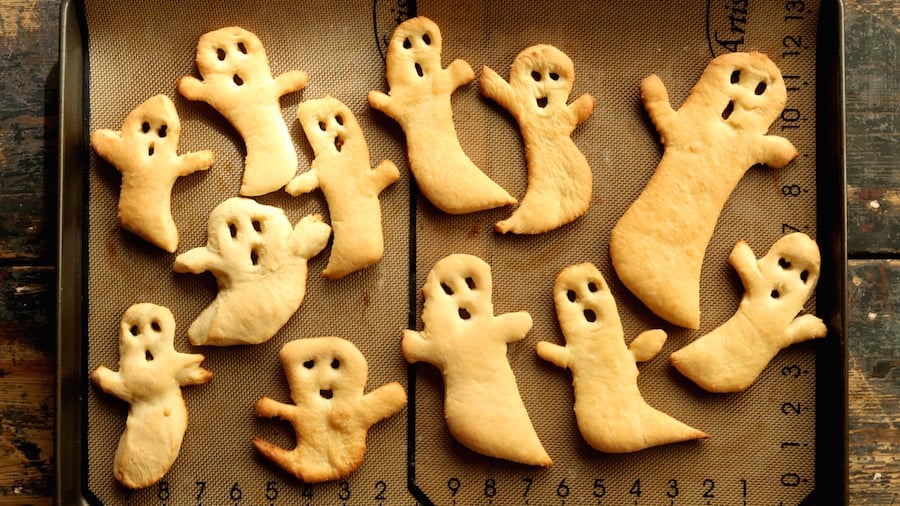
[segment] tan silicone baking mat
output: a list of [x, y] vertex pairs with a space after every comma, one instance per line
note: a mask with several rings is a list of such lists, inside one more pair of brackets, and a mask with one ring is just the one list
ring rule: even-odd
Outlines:
[[[310, 74], [308, 87], [281, 100], [282, 110], [300, 158], [301, 173], [313, 157], [295, 115], [299, 102], [329, 94], [348, 104], [366, 134], [373, 164], [389, 158], [400, 167], [401, 179], [381, 193], [386, 253], [379, 264], [335, 282], [320, 278], [331, 248], [311, 261], [307, 296], [299, 310], [272, 340], [256, 346], [192, 347], [185, 336], [189, 325], [217, 294], [213, 276], [173, 273], [174, 257], [121, 230], [115, 221], [120, 174], [92, 153], [90, 157], [88, 367], [118, 367], [118, 325], [124, 311], [135, 302], [150, 302], [171, 308], [177, 323], [175, 349], [205, 355], [203, 365], [216, 375], [209, 384], [183, 388], [191, 419], [179, 457], [161, 483], [133, 493], [118, 485], [112, 475], [113, 454], [128, 411], [125, 404], [88, 386], [87, 481], [91, 497], [104, 504], [386, 504], [690, 504], [798, 504], [814, 487], [815, 345], [800, 345], [780, 353], [749, 392], [731, 395], [707, 395], [668, 366], [668, 355], [734, 314], [742, 286], [725, 259], [736, 241], [744, 238], [760, 257], [781, 234], [797, 229], [815, 236], [815, 56], [818, 1], [601, 2], [429, 1], [368, 2], [276, 1], [117, 2], [85, 1], [89, 61], [90, 129], [119, 129], [125, 116], [147, 98], [162, 93], [173, 99], [182, 122], [180, 153], [208, 149], [216, 152], [213, 168], [177, 180], [171, 209], [182, 236], [178, 252], [206, 244], [206, 220], [214, 206], [238, 193], [245, 152], [241, 138], [210, 106], [182, 98], [175, 87], [179, 76], [198, 74], [193, 60], [199, 35], [235, 24], [256, 33], [265, 46], [274, 76], [297, 68]], [[555, 45], [573, 59], [576, 75], [572, 98], [587, 92], [597, 100], [594, 112], [572, 135], [593, 169], [593, 198], [587, 214], [572, 224], [540, 236], [500, 236], [492, 225], [512, 212], [507, 208], [461, 216], [444, 215], [412, 191], [402, 132], [394, 122], [366, 104], [368, 90], [385, 91], [383, 45], [398, 21], [415, 13], [435, 20], [444, 34], [443, 65], [462, 58], [476, 70], [476, 82], [459, 88], [452, 101], [460, 144], [475, 163], [519, 200], [526, 186], [525, 158], [516, 123], [506, 112], [477, 93], [477, 79], [483, 64], [507, 78], [510, 63], [521, 49], [541, 42]], [[640, 103], [638, 85], [645, 76], [656, 72], [665, 84], [674, 108], [679, 106], [713, 55], [734, 51], [764, 51], [780, 66], [789, 88], [787, 109], [769, 130], [794, 142], [802, 156], [783, 169], [752, 168], [738, 185], [724, 209], [706, 254], [701, 283], [703, 325], [696, 332], [675, 328], [653, 316], [617, 281], [608, 256], [608, 234], [651, 175], [661, 156], [661, 144]], [[421, 287], [433, 263], [452, 252], [478, 255], [493, 267], [495, 313], [529, 311], [535, 324], [523, 341], [509, 345], [508, 357], [532, 423], [555, 464], [546, 470], [479, 456], [453, 441], [443, 422], [441, 373], [426, 364], [409, 370], [400, 352], [400, 333], [411, 322], [421, 330]], [[610, 283], [622, 317], [627, 341], [650, 328], [665, 328], [669, 337], [660, 355], [640, 366], [639, 387], [649, 404], [713, 436], [709, 440], [648, 449], [634, 454], [610, 455], [594, 451], [582, 439], [575, 424], [570, 373], [540, 360], [534, 350], [538, 339], [563, 344], [552, 303], [552, 283], [563, 267], [586, 261], [595, 263]], [[288, 403], [287, 384], [276, 353], [288, 341], [330, 334], [351, 340], [370, 363], [367, 391], [394, 380], [410, 390], [409, 408], [372, 427], [364, 465], [347, 479], [308, 487], [259, 457], [250, 443], [254, 435], [291, 448], [294, 434], [287, 422], [256, 419], [252, 406], [263, 395]], [[256, 200], [283, 208], [293, 223], [309, 213], [329, 214], [321, 192], [294, 198], [277, 191]]]

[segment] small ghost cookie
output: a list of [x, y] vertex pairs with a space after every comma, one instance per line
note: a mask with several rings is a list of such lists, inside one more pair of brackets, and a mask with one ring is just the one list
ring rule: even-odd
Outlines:
[[227, 27], [207, 33], [200, 37], [196, 53], [196, 63], [202, 80], [187, 75], [178, 80], [178, 89], [186, 99], [209, 103], [232, 124], [243, 138], [246, 148], [245, 166], [240, 194], [244, 196], [258, 196], [280, 189], [297, 173], [298, 159], [278, 102], [281, 96], [304, 89], [308, 81], [308, 74], [303, 71], [290, 71], [273, 79], [263, 45], [256, 35], [239, 27]]
[[641, 194], [614, 226], [610, 239], [610, 255], [616, 272], [621, 280], [652, 312], [674, 324], [689, 328], [698, 328], [700, 321], [699, 282], [704, 255], [725, 202], [748, 169], [761, 163], [775, 169], [783, 167], [798, 155], [796, 148], [785, 138], [765, 134], [767, 129], [780, 115], [786, 103], [787, 94], [781, 71], [765, 55], [754, 52], [725, 54], [712, 60], [682, 106], [676, 111], [671, 107], [665, 86], [657, 76], [651, 75], [641, 83], [641, 98], [664, 146], [664, 153], [657, 169]]
[[207, 150], [178, 155], [177, 151], [180, 137], [181, 127], [175, 106], [166, 95], [158, 95], [148, 99], [126, 117], [121, 131], [101, 129], [91, 133], [90, 143], [99, 156], [114, 166], [122, 175], [121, 189], [118, 206], [118, 219], [122, 227], [160, 248], [171, 253], [176, 250], [179, 242], [179, 234], [171, 212], [171, 192], [177, 178], [201, 170], [206, 170], [212, 165], [214, 157], [212, 152]]
[[368, 372], [367, 362], [361, 352], [349, 341], [336, 337], [322, 337], [296, 340], [284, 345], [279, 354], [289, 385], [292, 404], [285, 404], [263, 396], [255, 405], [256, 416], [287, 420], [295, 430], [297, 446], [289, 451], [257, 437], [253, 437], [253, 445], [262, 455], [299, 479], [307, 483], [317, 483], [347, 477], [361, 465], [364, 459], [367, 431], [374, 424], [397, 413], [406, 405], [407, 399], [403, 387], [397, 382], [386, 384], [364, 395]]
[[708, 438], [707, 434], [691, 427], [648, 405], [641, 395], [637, 384], [638, 370], [636, 363], [652, 359], [661, 349], [667, 336], [661, 329], [643, 332], [626, 347], [623, 329], [614, 298], [604, 278], [594, 265], [585, 263], [566, 268], [558, 276], [553, 290], [558, 320], [566, 341], [566, 346], [545, 342], [537, 342], [537, 353], [543, 359], [572, 372], [575, 397], [575, 414], [579, 429], [586, 441], [595, 449], [609, 453], [635, 452], [649, 447], [692, 440]]
[[455, 60], [445, 70], [441, 66], [442, 37], [439, 28], [432, 20], [419, 16], [405, 21], [397, 26], [388, 45], [386, 60], [386, 76], [389, 88], [388, 95], [374, 90], [367, 95], [370, 105], [398, 122], [402, 128], [406, 137], [409, 165], [418, 187], [427, 199], [439, 209], [449, 214], [462, 214], [515, 204], [516, 200], [475, 166], [463, 151], [456, 134], [450, 95], [459, 87], [472, 81], [475, 73], [464, 60]]
[[105, 392], [127, 402], [130, 406], [125, 428], [120, 438], [114, 459], [114, 476], [124, 486], [134, 489], [150, 486], [160, 480], [171, 466], [179, 453], [188, 422], [188, 412], [181, 390], [182, 386], [204, 384], [212, 378], [212, 373], [199, 365], [205, 358], [199, 354], [178, 353], [174, 348], [175, 321], [171, 312], [165, 307], [144, 303], [134, 305], [127, 309], [121, 320], [119, 335], [119, 371], [113, 371], [103, 366], [98, 367], [88, 377]]
[[820, 272], [820, 254], [816, 243], [804, 233], [792, 233], [776, 241], [765, 256], [758, 260], [746, 242], [738, 241], [728, 259], [738, 274], [745, 290], [736, 314], [722, 325], [671, 355], [669, 360], [677, 370], [706, 390], [719, 393], [743, 391], [750, 387], [777, 353], [788, 346], [812, 339], [826, 337], [827, 329], [822, 320], [811, 314], [797, 315], [814, 292]]
[[318, 215], [305, 216], [293, 229], [283, 210], [260, 204], [250, 199], [233, 197], [218, 205], [211, 213], [208, 224], [208, 242], [206, 246], [192, 249], [176, 256], [173, 267], [176, 272], [198, 274], [209, 270], [216, 278], [219, 290], [216, 298], [189, 327], [188, 336], [192, 344], [223, 346], [239, 344], [258, 344], [271, 338], [298, 309], [305, 295], [308, 272], [307, 261], [323, 250], [327, 244], [331, 229]]
[[323, 99], [304, 101], [298, 109], [298, 117], [315, 155], [310, 170], [295, 177], [286, 187], [286, 191], [294, 197], [320, 188], [324, 194], [328, 204], [334, 238], [330, 258], [322, 276], [329, 279], [336, 279], [369, 266], [381, 259], [384, 249], [379, 193], [399, 178], [399, 170], [390, 160], [384, 160], [375, 170], [371, 167], [368, 147], [362, 131], [355, 117], [347, 106], [337, 99], [326, 95]]
[[594, 107], [594, 100], [589, 94], [583, 94], [570, 104], [567, 104], [575, 76], [573, 63], [567, 55], [550, 45], [537, 45], [524, 49], [512, 63], [509, 83], [487, 66], [483, 67], [479, 87], [481, 93], [509, 111], [519, 124], [524, 144], [528, 171], [528, 182], [526, 194], [511, 217], [496, 224], [495, 229], [502, 233], [538, 234], [557, 228], [582, 216], [588, 209], [592, 191], [592, 172], [586, 158], [572, 140], [571, 135], [577, 126], [589, 117]]
[[489, 264], [471, 255], [453, 254], [437, 262], [429, 274], [423, 289], [425, 299], [422, 317], [425, 328], [421, 331], [405, 330], [402, 339], [402, 352], [408, 363], [428, 362], [441, 370], [445, 386], [445, 420], [453, 437], [467, 447], [482, 454], [530, 465], [550, 466], [552, 462], [538, 438], [519, 393], [515, 376], [507, 359], [507, 344], [523, 339], [532, 326], [532, 319], [526, 311], [495, 316], [491, 299], [492, 281]]

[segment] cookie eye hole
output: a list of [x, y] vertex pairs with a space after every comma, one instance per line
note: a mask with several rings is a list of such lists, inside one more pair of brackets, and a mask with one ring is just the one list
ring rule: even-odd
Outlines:
[[570, 302], [575, 302], [577, 297], [576, 292], [573, 290], [568, 290], [567, 293], [567, 297]]
[[154, 357], [150, 350], [145, 350], [145, 360], [149, 362], [154, 360]]
[[236, 238], [237, 234], [237, 228], [235, 224], [233, 223], [229, 223], [228, 225], [229, 231], [231, 238]]
[[149, 122], [146, 122], [146, 121], [142, 123], [141, 129], [143, 133], [148, 133], [151, 127], [150, 126]]
[[440, 285], [445, 294], [449, 295], [453, 295], [453, 291], [450, 286], [445, 283], [442, 282]]
[[467, 320], [471, 318], [471, 315], [466, 308], [460, 307], [458, 310], [458, 314], [461, 319], [463, 320]]
[[254, 266], [258, 265], [259, 260], [259, 256], [258, 252], [255, 248], [251, 250], [250, 256], [251, 264]]
[[723, 120], [727, 120], [731, 115], [734, 111], [735, 106], [733, 101], [729, 101], [728, 105], [726, 107], [723, 111], [722, 114], [722, 118]]
[[343, 126], [344, 122], [344, 121], [341, 115], [336, 115], [335, 118], [336, 123], [339, 125]]
[[303, 363], [304, 368], [308, 369], [312, 369], [315, 365], [315, 361], [313, 359], [309, 359]]
[[531, 73], [531, 76], [534, 81], [539, 82], [541, 79], [541, 73], [535, 70], [534, 69]]
[[337, 135], [339, 136], [335, 136], [334, 143], [335, 147], [338, 152], [341, 152], [342, 148], [344, 142], [341, 136]]
[[244, 42], [238, 42], [237, 45], [238, 50], [243, 54], [247, 54], [247, 50], [245, 45]]
[[791, 262], [784, 258], [780, 258], [779, 257], [778, 264], [782, 269], [786, 269], [790, 268], [791, 264]]
[[761, 95], [765, 92], [767, 88], [767, 84], [764, 82], [760, 82], [756, 87], [754, 91], [755, 95]]
[[419, 77], [423, 77], [425, 75], [421, 66], [418, 62], [416, 63], [415, 64], [415, 69]]
[[555, 72], [548, 73], [551, 80], [556, 81], [560, 78], [559, 74]]
[[590, 282], [589, 282], [587, 286], [589, 291], [593, 293], [597, 292], [599, 289], [598, 285], [594, 282], [592, 281]]
[[593, 310], [589, 309], [585, 309], [583, 312], [586, 321], [591, 323], [595, 322], [597, 318], [596, 314]]
[[327, 127], [326, 128], [326, 123], [322, 121], [321, 120], [318, 124], [319, 127], [322, 132], [326, 131]]
[[226, 53], [224, 49], [220, 48], [219, 47], [216, 51], [218, 60], [220, 61], [224, 61], [226, 57]]
[[167, 135], [167, 125], [163, 124], [158, 130], [158, 136], [161, 138], [165, 138]]
[[137, 325], [134, 325], [130, 327], [129, 331], [132, 336], [138, 336], [140, 333], [139, 329]]
[[237, 74], [234, 74], [233, 78], [233, 82], [238, 86], [242, 86], [244, 82], [243, 81], [241, 77]]
[[471, 277], [466, 277], [465, 280], [466, 284], [470, 290], [474, 290], [476, 289], [476, 285], [474, 279]]
[[411, 42], [409, 38], [405, 38], [402, 45], [404, 49], [410, 49], [412, 46]]
[[422, 35], [422, 39], [423, 41], [426, 45], [430, 45], [431, 43], [431, 39], [428, 33], [426, 33]]
[[155, 320], [151, 322], [151, 327], [155, 332], [159, 332], [161, 331], [161, 327], [159, 322]]
[[809, 271], [807, 270], [803, 270], [800, 274], [800, 278], [801, 280], [804, 284], [807, 283], [809, 275]]
[[730, 77], [730, 81], [732, 84], [736, 84], [739, 82], [740, 78], [740, 70], [735, 70], [731, 73]]
[[771, 298], [776, 299], [777, 299], [780, 297], [780, 293], [777, 289], [773, 289], [770, 294]]
[[251, 224], [253, 229], [257, 232], [261, 232], [261, 222], [258, 220], [252, 220]]
[[332, 390], [330, 389], [321, 389], [319, 392], [320, 396], [324, 399], [332, 399], [334, 394]]
[[338, 369], [340, 366], [340, 360], [336, 358], [334, 358], [331, 362], [331, 364], [330, 365], [332, 369]]

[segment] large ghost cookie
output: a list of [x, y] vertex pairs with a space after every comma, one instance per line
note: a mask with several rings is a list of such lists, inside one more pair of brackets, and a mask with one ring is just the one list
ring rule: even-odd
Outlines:
[[704, 255], [725, 202], [748, 169], [761, 163], [775, 169], [783, 167], [799, 154], [787, 139], [766, 134], [768, 128], [779, 116], [786, 104], [787, 94], [781, 71], [765, 55], [754, 52], [725, 54], [711, 61], [684, 103], [677, 111], [671, 107], [665, 86], [657, 76], [651, 75], [641, 83], [641, 98], [664, 146], [664, 153], [656, 171], [641, 194], [614, 226], [610, 239], [610, 254], [615, 271], [624, 284], [654, 313], [672, 323], [683, 327], [698, 328], [700, 323], [699, 281]]
[[454, 254], [436, 262], [423, 288], [425, 299], [422, 317], [425, 328], [421, 331], [405, 330], [402, 339], [402, 352], [408, 363], [427, 362], [441, 369], [445, 387], [445, 418], [450, 432], [457, 441], [481, 454], [531, 465], [551, 466], [552, 462], [537, 436], [518, 390], [515, 376], [507, 359], [507, 344], [523, 339], [532, 326], [532, 319], [527, 312], [509, 313], [497, 316], [493, 315], [491, 274], [489, 264], [472, 255]]
[[177, 151], [181, 132], [181, 124], [174, 105], [166, 95], [157, 95], [148, 99], [125, 117], [121, 132], [103, 129], [92, 132], [90, 139], [91, 145], [100, 157], [113, 165], [122, 175], [121, 188], [118, 205], [118, 219], [122, 227], [170, 253], [176, 251], [179, 241], [179, 234], [171, 212], [171, 191], [178, 177], [209, 168], [213, 161], [213, 153], [207, 150], [178, 155]]
[[295, 177], [286, 187], [286, 191], [294, 197], [320, 188], [324, 194], [328, 205], [334, 239], [328, 264], [322, 274], [325, 278], [336, 279], [369, 266], [381, 259], [384, 249], [379, 193], [399, 178], [399, 170], [390, 160], [385, 160], [374, 169], [370, 165], [369, 149], [362, 131], [355, 117], [347, 106], [333, 97], [327, 96], [321, 99], [304, 101], [298, 109], [298, 118], [315, 155], [310, 170]]
[[279, 354], [287, 379], [293, 404], [285, 404], [263, 396], [255, 405], [255, 413], [261, 417], [282, 419], [289, 422], [295, 430], [297, 444], [293, 450], [286, 450], [255, 436], [252, 443], [262, 455], [304, 482], [314, 483], [343, 478], [354, 472], [363, 462], [366, 446], [367, 431], [374, 424], [400, 411], [406, 404], [406, 394], [402, 386], [395, 382], [384, 385], [369, 393], [364, 393], [367, 380], [368, 368], [365, 358], [351, 342], [337, 337], [323, 337], [295, 340], [284, 345]]
[[519, 124], [524, 144], [528, 171], [528, 182], [526, 194], [511, 217], [496, 224], [496, 230], [503, 233], [537, 234], [557, 228], [582, 216], [588, 209], [592, 191], [592, 172], [586, 158], [570, 137], [575, 128], [589, 117], [594, 107], [594, 99], [586, 93], [567, 105], [575, 76], [573, 63], [567, 55], [550, 45], [538, 45], [527, 48], [518, 54], [511, 67], [509, 83], [488, 67], [483, 67], [479, 88], [482, 94], [492, 99], [512, 114]]
[[439, 28], [433, 21], [421, 16], [404, 21], [396, 28], [388, 45], [386, 61], [386, 76], [389, 88], [388, 95], [374, 90], [368, 93], [369, 104], [400, 123], [406, 137], [409, 166], [420, 191], [436, 207], [449, 214], [463, 214], [513, 204], [517, 201], [475, 166], [463, 151], [456, 134], [450, 96], [457, 88], [472, 81], [475, 73], [464, 60], [455, 60], [445, 69], [441, 67], [442, 38]]
[[595, 449], [610, 453], [632, 452], [655, 446], [710, 437], [703, 432], [692, 428], [647, 404], [637, 386], [638, 370], [636, 363], [649, 360], [658, 354], [667, 336], [661, 329], [643, 332], [626, 347], [623, 329], [614, 298], [604, 278], [594, 265], [587, 263], [565, 268], [559, 275], [553, 289], [558, 319], [566, 342], [565, 346], [544, 342], [537, 343], [537, 353], [543, 359], [572, 372], [575, 398], [575, 416], [580, 431], [586, 441]]
[[258, 196], [280, 189], [297, 173], [298, 158], [281, 112], [279, 100], [281, 96], [303, 89], [309, 80], [305, 71], [290, 71], [273, 79], [263, 45], [256, 35], [239, 27], [227, 27], [204, 34], [199, 40], [196, 53], [196, 64], [202, 79], [184, 75], [178, 82], [178, 90], [186, 99], [203, 101], [211, 105], [232, 124], [243, 138], [246, 148], [246, 157], [240, 194], [246, 196]]
[[146, 487], [160, 480], [172, 465], [179, 452], [188, 422], [188, 412], [181, 390], [182, 386], [203, 384], [211, 379], [212, 373], [199, 365], [204, 359], [203, 355], [179, 353], [174, 348], [175, 321], [171, 312], [165, 307], [145, 303], [131, 306], [121, 318], [119, 337], [119, 371], [113, 371], [101, 365], [90, 374], [90, 380], [104, 391], [128, 403], [130, 407], [126, 423], [115, 454], [114, 475], [122, 485], [134, 489]]
[[672, 354], [669, 359], [676, 369], [706, 390], [713, 392], [736, 392], [746, 390], [780, 350], [797, 343], [826, 336], [828, 330], [822, 320], [811, 314], [797, 316], [814, 291], [820, 273], [820, 255], [816, 243], [805, 234], [793, 233], [783, 237], [774, 243], [766, 255], [758, 260], [748, 245], [742, 241], [736, 244], [728, 260], [736, 270], [746, 291], [735, 315], [719, 327]]
[[219, 290], [215, 299], [189, 327], [188, 336], [192, 344], [222, 346], [240, 344], [258, 344], [271, 338], [299, 308], [305, 295], [308, 272], [307, 262], [326, 247], [331, 230], [318, 215], [305, 216], [294, 228], [282, 209], [261, 204], [250, 199], [233, 197], [218, 205], [209, 216], [207, 245], [189, 250], [176, 257], [173, 267], [176, 272], [197, 274], [208, 271], [216, 277]]

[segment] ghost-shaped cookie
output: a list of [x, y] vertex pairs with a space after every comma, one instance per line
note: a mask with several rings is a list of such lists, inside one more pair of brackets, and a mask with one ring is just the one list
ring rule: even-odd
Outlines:
[[184, 75], [178, 82], [178, 90], [186, 99], [206, 102], [227, 119], [243, 138], [247, 150], [240, 194], [244, 196], [259, 196], [282, 188], [298, 171], [298, 158], [281, 111], [279, 100], [283, 95], [299, 91], [306, 86], [309, 76], [305, 71], [290, 71], [273, 78], [264, 47], [256, 35], [240, 27], [232, 26], [206, 33], [200, 37], [196, 52], [196, 64], [202, 79]]
[[794, 344], [826, 336], [827, 328], [822, 320], [811, 314], [798, 315], [814, 292], [820, 272], [820, 252], [814, 240], [802, 233], [791, 233], [775, 242], [765, 256], [757, 260], [753, 252], [744, 241], [737, 242], [728, 259], [738, 274], [745, 290], [736, 314], [719, 327], [672, 354], [669, 360], [678, 371], [708, 391], [719, 393], [744, 391], [749, 388], [779, 351]]
[[215, 299], [189, 327], [188, 336], [192, 344], [223, 346], [239, 344], [257, 344], [269, 340], [299, 308], [305, 295], [309, 260], [323, 250], [327, 244], [332, 229], [317, 215], [305, 216], [294, 228], [282, 209], [240, 197], [233, 197], [219, 204], [210, 214], [208, 225], [208, 241], [206, 246], [191, 249], [177, 256], [173, 265], [175, 272], [200, 274], [209, 270], [218, 282], [218, 292]]
[[589, 207], [592, 190], [592, 172], [587, 160], [570, 136], [577, 126], [589, 117], [594, 107], [594, 100], [589, 94], [583, 94], [570, 104], [567, 103], [575, 78], [574, 65], [567, 55], [551, 45], [535, 45], [527, 48], [518, 54], [511, 67], [509, 83], [487, 66], [483, 67], [479, 84], [480, 92], [510, 112], [519, 125], [524, 144], [528, 171], [528, 183], [526, 193], [519, 206], [508, 219], [498, 222], [494, 228], [501, 233], [539, 234], [560, 227], [582, 216]]
[[166, 95], [157, 95], [145, 101], [125, 118], [121, 131], [98, 129], [91, 134], [90, 143], [99, 156], [114, 166], [122, 175], [121, 189], [118, 204], [118, 219], [122, 227], [158, 247], [171, 253], [176, 251], [179, 241], [179, 233], [171, 212], [171, 193], [177, 178], [201, 170], [206, 170], [213, 164], [214, 154], [207, 150], [178, 155], [177, 151], [180, 139], [181, 125], [173, 102]]
[[351, 342], [337, 337], [320, 337], [295, 340], [284, 345], [279, 354], [289, 385], [292, 404], [285, 404], [266, 397], [261, 398], [255, 405], [255, 415], [267, 418], [279, 418], [288, 422], [293, 426], [296, 436], [296, 447], [291, 450], [284, 449], [258, 437], [253, 437], [253, 445], [260, 453], [280, 467], [306, 483], [315, 483], [343, 478], [354, 472], [364, 461], [367, 432], [372, 425], [399, 412], [406, 405], [407, 399], [403, 387], [397, 382], [388, 383], [368, 393], [364, 393], [368, 372], [367, 360]]
[[617, 222], [610, 236], [610, 254], [615, 271], [626, 287], [656, 314], [674, 324], [689, 328], [698, 328], [700, 323], [700, 276], [704, 255], [725, 202], [748, 169], [761, 163], [775, 169], [783, 167], [798, 155], [796, 148], [785, 138], [766, 134], [768, 128], [781, 114], [787, 99], [786, 87], [778, 67], [762, 53], [727, 53], [711, 61], [681, 107], [676, 111], [671, 107], [666, 89], [659, 77], [651, 75], [640, 84], [641, 97], [647, 112], [660, 136], [664, 152], [657, 169], [640, 195]]
[[167, 308], [143, 302], [129, 307], [121, 319], [119, 334], [119, 371], [113, 371], [101, 365], [90, 374], [90, 380], [104, 391], [128, 403], [129, 409], [124, 431], [119, 440], [114, 460], [114, 476], [124, 486], [134, 489], [150, 486], [162, 478], [178, 456], [188, 424], [188, 412], [181, 390], [182, 386], [204, 384], [212, 378], [212, 373], [199, 365], [205, 358], [199, 354], [188, 354], [177, 352], [174, 347], [175, 318]]
[[603, 276], [593, 264], [585, 263], [566, 268], [559, 274], [553, 289], [558, 320], [566, 342], [565, 346], [542, 341], [537, 343], [537, 352], [540, 357], [560, 367], [571, 370], [575, 397], [574, 411], [580, 432], [589, 445], [602, 452], [613, 453], [635, 452], [649, 447], [692, 440], [708, 438], [707, 434], [691, 427], [650, 406], [642, 397], [637, 382], [639, 372], [636, 363], [650, 360], [659, 353], [667, 337], [663, 330], [652, 330], [642, 333], [626, 346], [623, 328], [614, 298]]
[[399, 178], [399, 170], [390, 160], [385, 160], [375, 168], [371, 167], [368, 147], [362, 131], [355, 117], [347, 106], [337, 99], [327, 95], [321, 99], [304, 101], [298, 108], [298, 118], [315, 155], [310, 170], [293, 178], [284, 189], [294, 197], [320, 188], [327, 200], [333, 235], [333, 241], [330, 258], [322, 276], [329, 279], [336, 279], [370, 266], [382, 258], [384, 249], [379, 193]]
[[394, 31], [388, 45], [386, 60], [386, 76], [389, 88], [388, 95], [374, 90], [367, 95], [370, 105], [398, 122], [405, 133], [410, 170], [422, 194], [439, 209], [449, 214], [462, 214], [515, 204], [516, 200], [481, 171], [464, 152], [459, 142], [454, 124], [450, 95], [459, 87], [472, 81], [475, 73], [464, 60], [455, 60], [445, 69], [441, 67], [442, 37], [438, 25], [427, 18], [420, 16], [403, 21]]
[[507, 358], [507, 344], [523, 339], [532, 326], [531, 316], [525, 311], [494, 316], [492, 300], [492, 279], [489, 264], [474, 256], [454, 253], [437, 262], [429, 274], [422, 291], [425, 298], [422, 316], [424, 327], [423, 331], [404, 330], [402, 340], [402, 352], [408, 363], [427, 362], [441, 370], [445, 388], [444, 410], [446, 423], [452, 436], [465, 446], [481, 454], [530, 465], [550, 466], [552, 461], [542, 446], [519, 393], [514, 373]]

